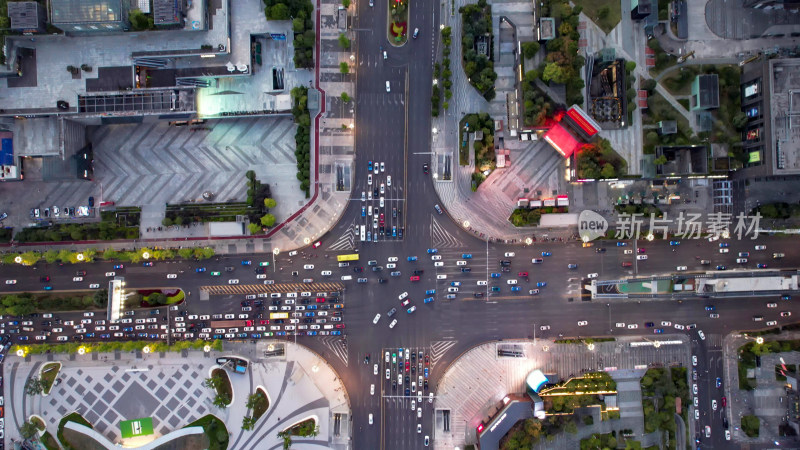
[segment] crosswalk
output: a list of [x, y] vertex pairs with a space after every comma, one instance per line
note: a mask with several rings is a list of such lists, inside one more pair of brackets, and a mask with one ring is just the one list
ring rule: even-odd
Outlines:
[[430, 358], [430, 366], [432, 371], [436, 364], [443, 356], [448, 350], [457, 344], [457, 340], [442, 340], [440, 341], [434, 341], [431, 343]]
[[347, 347], [344, 340], [339, 336], [324, 336], [321, 340], [324, 345], [337, 357], [342, 361], [345, 366], [348, 366], [349, 361]]
[[201, 291], [206, 291], [209, 295], [255, 294], [260, 293], [278, 293], [301, 292], [335, 292], [344, 290], [344, 284], [340, 282], [319, 282], [315, 283], [286, 283], [265, 285], [263, 284], [247, 284], [225, 285], [200, 286]]
[[358, 239], [356, 230], [357, 226], [354, 218], [353, 220], [344, 233], [332, 244], [328, 248], [328, 250], [333, 251], [351, 250], [355, 249], [355, 244], [357, 237]]
[[433, 248], [448, 248], [465, 247], [463, 243], [448, 232], [432, 214], [431, 217], [430, 232]]

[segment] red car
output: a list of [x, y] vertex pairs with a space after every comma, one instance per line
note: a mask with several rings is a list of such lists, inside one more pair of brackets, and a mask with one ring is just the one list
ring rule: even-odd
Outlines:
[[321, 241], [318, 241], [313, 244], [313, 248], [319, 248], [317, 247], [321, 246]]
[[518, 275], [520, 277], [528, 277], [529, 275], [529, 273], [527, 272], [519, 272]]
[[721, 404], [724, 408], [727, 404], [727, 402], [726, 397], [722, 397], [721, 400]]
[[416, 281], [420, 281], [420, 277], [418, 276], [411, 276], [410, 279], [410, 281], [414, 282]]
[[640, 254], [642, 254], [646, 253], [646, 249], [644, 248], [638, 248], [637, 252]]
[[338, 329], [342, 329], [345, 328], [345, 324], [343, 324], [339, 323], [341, 324], [336, 324], [336, 328]]
[[267, 325], [269, 324], [269, 320], [268, 320], [263, 319], [259, 321], [259, 324], [262, 325]]
[[246, 320], [246, 326], [248, 327], [252, 327], [253, 325], [253, 321], [251, 320]]
[[380, 215], [379, 222], [382, 226], [385, 222], [383, 221], [385, 220], [384, 217], [384, 213], [381, 213]]
[[632, 263], [630, 262], [623, 262], [622, 265], [623, 268], [627, 267], [631, 267], [632, 265]]
[[404, 306], [404, 307], [409, 305], [410, 303], [410, 299], [406, 299], [401, 301], [402, 306]]
[[325, 298], [321, 297], [317, 297], [316, 300], [317, 303], [323, 303], [327, 300]]
[[410, 368], [410, 365], [409, 361], [406, 361], [405, 364], [405, 371], [408, 372], [409, 372]]

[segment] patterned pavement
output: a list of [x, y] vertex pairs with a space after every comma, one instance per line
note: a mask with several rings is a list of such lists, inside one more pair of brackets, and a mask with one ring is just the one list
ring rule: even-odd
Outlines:
[[211, 285], [198, 287], [203, 291], [207, 291], [208, 295], [222, 295], [245, 294], [268, 293], [313, 292], [334, 292], [344, 290], [344, 284], [340, 282], [315, 282], [313, 283], [293, 283], [271, 284], [245, 284], [223, 285]]

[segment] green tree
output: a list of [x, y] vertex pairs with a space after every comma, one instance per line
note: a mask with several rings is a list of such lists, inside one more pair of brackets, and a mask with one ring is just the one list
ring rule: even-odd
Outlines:
[[173, 220], [168, 217], [164, 217], [166, 218], [162, 219], [162, 225], [166, 227], [173, 225]]
[[523, 54], [526, 59], [531, 59], [537, 54], [540, 49], [540, 44], [534, 41], [532, 42], [526, 42], [522, 44], [522, 48]]
[[344, 33], [339, 34], [338, 42], [340, 47], [345, 50], [350, 48], [351, 43], [350, 41]]
[[56, 262], [57, 260], [58, 262], [58, 252], [54, 250], [48, 250], [43, 254], [43, 258], [44, 258], [46, 262], [51, 264]]
[[163, 305], [167, 303], [167, 296], [160, 292], [155, 292], [157, 293], [153, 293], [146, 297], [146, 302], [150, 305]]
[[218, 393], [214, 398], [212, 401], [212, 404], [217, 407], [221, 409], [223, 409], [227, 407], [230, 403], [230, 398], [225, 394], [220, 394]]
[[243, 419], [242, 428], [244, 430], [249, 431], [253, 429], [255, 424], [255, 420], [251, 417], [246, 415]]
[[291, 16], [291, 12], [288, 6], [282, 3], [278, 3], [266, 9], [266, 15], [268, 20], [289, 20]]
[[276, 220], [274, 215], [272, 214], [265, 214], [265, 215], [261, 217], [261, 224], [267, 227], [271, 227], [274, 226]]
[[349, 67], [347, 63], [345, 62], [341, 62], [340, 65], [340, 73], [345, 74], [349, 73]]
[[26, 380], [25, 389], [26, 394], [31, 396], [38, 395], [42, 393], [44, 389], [44, 385], [38, 377], [32, 376], [34, 377], [30, 377]]
[[301, 18], [295, 18], [292, 20], [292, 24], [293, 32], [298, 33], [302, 33], [305, 31], [305, 27], [304, 20]]
[[665, 155], [662, 154], [662, 155], [657, 158], [653, 161], [655, 165], [663, 165], [667, 163], [668, 161]]
[[20, 435], [25, 439], [31, 439], [37, 436], [39, 430], [35, 424], [30, 421], [22, 423], [24, 424], [19, 428]]
[[136, 31], [142, 31], [152, 29], [154, 28], [154, 21], [151, 15], [144, 14], [140, 9], [133, 9], [128, 12], [128, 17], [133, 29]]
[[568, 77], [565, 71], [562, 67], [555, 63], [551, 62], [546, 65], [542, 74], [542, 79], [545, 81], [552, 81], [559, 84], [563, 83], [567, 81]]
[[342, 5], [343, 5], [345, 9], [350, 7], [351, 1], [349, 0], [342, 0]]
[[96, 307], [101, 308], [106, 308], [108, 303], [108, 290], [106, 289], [96, 291], [93, 295], [93, 302]]
[[247, 396], [246, 407], [248, 409], [254, 409], [257, 404], [260, 400], [260, 396], [257, 394], [251, 394]]
[[636, 67], [636, 63], [633, 61], [626, 61], [625, 66], [626, 71], [628, 72], [632, 72], [634, 71]]
[[183, 259], [188, 259], [192, 257], [195, 251], [191, 248], [182, 248], [178, 250], [178, 255]]
[[611, 178], [615, 178], [616, 176], [616, 171], [614, 167], [611, 163], [606, 163], [602, 166], [601, 173], [601, 177], [606, 179]]
[[260, 233], [262, 230], [261, 225], [257, 223], [249, 223], [248, 226], [248, 230], [252, 236], [253, 235]]
[[350, 102], [351, 99], [349, 95], [345, 92], [344, 91], [341, 95], [341, 97], [342, 101], [346, 103]]
[[740, 111], [735, 114], [732, 119], [731, 123], [736, 129], [740, 130], [744, 128], [748, 120], [748, 118], [745, 113]]

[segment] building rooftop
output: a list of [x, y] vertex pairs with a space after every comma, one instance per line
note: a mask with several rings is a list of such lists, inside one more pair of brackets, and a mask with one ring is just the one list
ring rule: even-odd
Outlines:
[[154, 25], [168, 25], [177, 24], [181, 22], [182, 0], [153, 0], [153, 9]]
[[772, 82], [770, 86], [772, 133], [772, 148], [764, 150], [774, 152], [774, 172], [779, 173], [784, 172], [800, 173], [800, 58], [792, 59], [776, 59], [770, 60], [770, 71]]
[[36, 29], [39, 27], [39, 6], [37, 2], [30, 1], [32, 2], [11, 2], [7, 4], [8, 17], [10, 18], [10, 27], [15, 30]]
[[695, 102], [693, 109], [699, 108], [706, 109], [719, 108], [719, 80], [717, 74], [701, 74], [696, 77], [694, 86], [693, 87], [693, 94]]
[[122, 20], [124, 14], [122, 0], [50, 0], [50, 22], [54, 24], [65, 23], [116, 22]]

